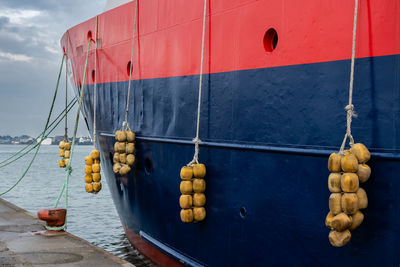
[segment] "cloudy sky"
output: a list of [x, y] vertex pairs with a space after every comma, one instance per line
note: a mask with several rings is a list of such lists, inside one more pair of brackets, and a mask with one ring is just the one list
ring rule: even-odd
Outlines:
[[[57, 0], [0, 0], [0, 135], [10, 134], [11, 136], [26, 134], [33, 136], [38, 135], [43, 129], [50, 105], [62, 56], [59, 41], [61, 37], [67, 29], [104, 11], [106, 0], [92, 0], [88, 1], [68, 0], [61, 1]], [[58, 114], [63, 108], [65, 99], [64, 90], [59, 93], [57, 100], [57, 107], [54, 114]], [[79, 135], [88, 135], [85, 125], [81, 123], [79, 129]], [[61, 125], [55, 134], [63, 134], [63, 127]], [[65, 89], [65, 83], [62, 79], [61, 87]], [[76, 112], [72, 112], [70, 116], [75, 118]], [[73, 123], [71, 117], [70, 126], [72, 129]], [[68, 92], [72, 96], [72, 89]]]

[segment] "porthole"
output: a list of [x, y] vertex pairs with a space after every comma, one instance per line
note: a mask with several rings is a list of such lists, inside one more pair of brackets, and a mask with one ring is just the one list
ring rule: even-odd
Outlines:
[[150, 175], [153, 169], [153, 165], [151, 159], [148, 157], [146, 157], [144, 166], [145, 172], [148, 175]]
[[87, 39], [90, 39], [91, 41], [92, 37], [92, 32], [90, 31], [88, 31], [87, 35]]
[[240, 213], [239, 213], [241, 218], [244, 218], [245, 217], [247, 212], [245, 207], [241, 207], [240, 209]]
[[129, 77], [131, 70], [133, 75], [133, 70], [132, 65], [130, 60], [127, 65], [127, 74]]
[[275, 29], [273, 28], [271, 28], [267, 30], [264, 35], [263, 42], [264, 48], [266, 52], [272, 52], [276, 49], [278, 42], [278, 35]]

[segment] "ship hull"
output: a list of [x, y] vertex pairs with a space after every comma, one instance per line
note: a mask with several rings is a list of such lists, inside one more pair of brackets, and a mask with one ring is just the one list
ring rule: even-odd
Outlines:
[[[342, 248], [332, 247], [328, 240], [329, 229], [325, 227], [330, 192], [327, 187], [327, 160], [330, 153], [337, 151], [345, 133], [346, 113], [343, 108], [347, 105], [350, 59], [313, 60], [314, 62], [273, 66], [229, 69], [219, 72], [207, 72], [204, 77], [200, 123], [200, 161], [207, 165], [206, 221], [188, 224], [181, 223], [179, 201], [180, 168], [192, 159], [194, 151], [192, 140], [195, 134], [199, 75], [182, 71], [182, 75], [156, 75], [143, 71], [132, 83], [129, 118], [130, 127], [137, 133], [136, 148], [136, 164], [132, 172], [125, 176], [114, 175], [112, 168], [112, 160], [115, 131], [121, 128], [124, 118], [129, 81], [125, 79], [110, 81], [109, 74], [104, 74], [97, 85], [97, 112], [98, 146], [101, 150], [102, 166], [123, 226], [130, 241], [143, 253], [159, 265], [166, 266], [177, 264], [216, 266], [377, 266], [394, 266], [400, 263], [398, 254], [400, 237], [397, 232], [400, 226], [398, 190], [400, 167], [400, 69], [399, 41], [393, 41], [396, 49], [377, 55], [367, 51], [364, 57], [356, 58], [354, 103], [358, 117], [353, 119], [352, 133], [357, 142], [362, 142], [372, 150], [372, 177], [362, 186], [368, 194], [369, 203], [363, 224], [353, 232], [350, 243]], [[90, 79], [85, 88], [83, 112], [91, 132], [93, 123], [93, 83]], [[75, 90], [79, 93], [79, 71], [82, 65], [82, 55], [73, 58]], [[118, 70], [126, 76], [126, 69]], [[144, 70], [147, 61], [143, 59]]]
[[[388, 266], [397, 263], [396, 249], [388, 257], [388, 248], [397, 248], [398, 238], [393, 232], [400, 224], [398, 213], [399, 200], [396, 196], [398, 188], [397, 174], [400, 170], [399, 154], [394, 150], [375, 149], [370, 163], [373, 173], [371, 180], [363, 185], [369, 196], [369, 206], [365, 212], [365, 220], [360, 228], [353, 232], [351, 243], [346, 248], [338, 249], [330, 245], [327, 236], [329, 231], [323, 224], [328, 211], [327, 158], [336, 148], [333, 144], [340, 144], [345, 127], [344, 102], [337, 99], [346, 99], [346, 91], [334, 95], [318, 94], [308, 88], [315, 88], [316, 83], [328, 83], [338, 88], [346, 87], [348, 61], [326, 63], [209, 75], [209, 92], [225, 96], [212, 105], [204, 101], [203, 123], [224, 108], [229, 109], [229, 120], [222, 116], [206, 126], [210, 129], [216, 129], [224, 135], [234, 134], [243, 140], [236, 142], [226, 142], [220, 139], [204, 139], [200, 151], [201, 161], [207, 163], [207, 221], [194, 224], [182, 224], [179, 215], [179, 170], [193, 157], [193, 145], [189, 137], [180, 137], [181, 130], [170, 132], [168, 136], [138, 132], [137, 141], [137, 164], [133, 172], [125, 177], [117, 177], [112, 173], [113, 132], [122, 121], [127, 83], [103, 84], [98, 85], [98, 94], [110, 100], [99, 104], [100, 116], [105, 118], [110, 110], [118, 109], [121, 117], [110, 130], [103, 131], [110, 125], [105, 121], [99, 124], [101, 131], [99, 139], [107, 180], [123, 224], [126, 228], [140, 236], [146, 235], [146, 241], [155, 246], [158, 240], [176, 252], [169, 255], [186, 263], [189, 258], [200, 264], [242, 266], [250, 263], [259, 267], [267, 263], [273, 265], [313, 265], [334, 266], [346, 260], [345, 265], [381, 264]], [[379, 89], [372, 88], [370, 79], [362, 79], [356, 84], [359, 91], [355, 93], [355, 104], [361, 117], [354, 120], [353, 134], [369, 147], [393, 147], [393, 141], [399, 140], [398, 132], [393, 132], [392, 123], [375, 117], [386, 113], [387, 99], [398, 98], [398, 94], [383, 88], [396, 88], [397, 79], [390, 78], [394, 67], [400, 59], [399, 55], [376, 58], [367, 58], [357, 61], [358, 70], [356, 76], [369, 77], [373, 67]], [[199, 76], [146, 80], [135, 84], [135, 99], [142, 99], [148, 88], [152, 88], [152, 97], [146, 96], [143, 105], [136, 103], [133, 128], [140, 128], [140, 124], [157, 117], [140, 118], [140, 114], [158, 113], [153, 108], [160, 110], [159, 121], [175, 117], [178, 125], [180, 120], [193, 123], [181, 125], [189, 128], [188, 133], [194, 131], [196, 107], [193, 103], [174, 103], [180, 94], [185, 95], [186, 88], [196, 84]], [[234, 76], [258, 93], [245, 100], [254, 103], [257, 98], [267, 102], [273, 93], [262, 89], [264, 84], [272, 79], [271, 75], [285, 77], [278, 90], [283, 97], [281, 102], [275, 101], [273, 109], [267, 112], [259, 105], [241, 108], [244, 104], [232, 104], [250, 96], [239, 89], [230, 96], [218, 91]], [[287, 139], [279, 144], [247, 141], [253, 139], [255, 124], [259, 130], [268, 130], [268, 136], [275, 134]], [[299, 138], [307, 139], [304, 146], [288, 146]], [[92, 91], [90, 86], [85, 101], [91, 108]], [[287, 123], [278, 122], [278, 114], [284, 114]], [[159, 131], [164, 131], [168, 125], [159, 124]], [[376, 139], [381, 133], [391, 138]], [[140, 247], [135, 237], [129, 239]], [[296, 86], [300, 80], [304, 90]], [[185, 96], [189, 99], [195, 99], [194, 95]], [[320, 77], [306, 74], [319, 73]], [[329, 81], [328, 74], [336, 78]], [[111, 100], [122, 99], [119, 104]], [[303, 116], [298, 115], [301, 106]], [[92, 118], [90, 110], [86, 118]], [[322, 76], [323, 68], [328, 72]], [[297, 99], [306, 99], [299, 103]], [[237, 125], [228, 125], [235, 121]]]

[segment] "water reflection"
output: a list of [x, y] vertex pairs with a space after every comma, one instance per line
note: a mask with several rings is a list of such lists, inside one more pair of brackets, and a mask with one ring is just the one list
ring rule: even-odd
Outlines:
[[[70, 178], [68, 208], [68, 222], [67, 231], [86, 240], [91, 243], [104, 249], [113, 254], [138, 266], [152, 266], [150, 262], [132, 248], [125, 234], [112, 200], [105, 178], [102, 174], [103, 189], [96, 195], [86, 193], [84, 189], [84, 157], [89, 154], [92, 148], [91, 146], [76, 146], [74, 153], [74, 158], [72, 164], [73, 171]], [[63, 183], [65, 175], [65, 170], [58, 167], [58, 146], [42, 146], [35, 161], [27, 175], [16, 188], [4, 196], [6, 200], [30, 212], [35, 213], [40, 209], [52, 207]], [[0, 169], [1, 182], [0, 187], [0, 192], [5, 191], [19, 178], [32, 157], [31, 153], [15, 163]], [[18, 145], [0, 145], [0, 161], [7, 159], [22, 147]], [[59, 206], [63, 208], [63, 197]]]
[[125, 234], [121, 234], [123, 235], [120, 235], [119, 240], [111, 243], [112, 249], [111, 253], [125, 260], [130, 262], [136, 266], [139, 267], [149, 266], [149, 267], [154, 265], [136, 250], [130, 244]]

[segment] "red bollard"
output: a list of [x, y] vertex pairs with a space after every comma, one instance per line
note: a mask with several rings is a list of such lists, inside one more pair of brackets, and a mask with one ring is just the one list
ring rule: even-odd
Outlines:
[[[59, 227], [64, 225], [65, 223], [66, 213], [66, 209], [62, 208], [54, 208], [50, 209], [45, 209], [39, 210], [37, 215], [40, 220], [46, 221], [47, 226], [52, 227]], [[62, 233], [65, 231], [63, 230], [48, 230], [45, 232], [39, 234], [48, 235], [53, 235], [57, 234]]]

